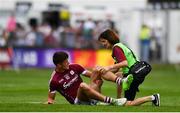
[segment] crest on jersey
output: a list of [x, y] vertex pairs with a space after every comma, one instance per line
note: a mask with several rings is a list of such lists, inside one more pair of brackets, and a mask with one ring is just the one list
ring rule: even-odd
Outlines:
[[70, 78], [70, 77], [67, 73], [65, 76], [64, 74], [65, 79], [69, 80]]
[[64, 81], [64, 79], [60, 79], [59, 82], [60, 83]]
[[73, 69], [72, 71], [71, 69], [70, 74], [73, 75], [74, 73]]

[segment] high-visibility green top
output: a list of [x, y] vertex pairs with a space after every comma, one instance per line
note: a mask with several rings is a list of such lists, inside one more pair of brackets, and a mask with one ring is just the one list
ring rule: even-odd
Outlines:
[[140, 32], [140, 39], [143, 40], [149, 40], [150, 38], [150, 29], [148, 28], [142, 28]]
[[[125, 56], [128, 63], [128, 67], [122, 67], [123, 74], [127, 74], [129, 72], [129, 68], [137, 61], [137, 57], [135, 56], [133, 56], [133, 54], [129, 48], [123, 44], [122, 43], [118, 43], [114, 45], [113, 48], [116, 46], [120, 47], [123, 51]], [[118, 63], [116, 59], [116, 56], [112, 56], [115, 58], [113, 58], [115, 61], [115, 63]]]

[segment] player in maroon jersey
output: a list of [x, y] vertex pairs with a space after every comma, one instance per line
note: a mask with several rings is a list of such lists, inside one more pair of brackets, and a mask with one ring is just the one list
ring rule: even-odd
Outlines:
[[[56, 94], [56, 90], [58, 92], [65, 97], [68, 102], [72, 104], [85, 104], [89, 105], [96, 104], [97, 101], [99, 101], [113, 105], [124, 105], [126, 102], [126, 98], [115, 99], [107, 96], [102, 95], [99, 91], [102, 84], [101, 76], [100, 78], [99, 76], [93, 79], [93, 73], [87, 70], [86, 70], [81, 66], [77, 64], [70, 64], [68, 60], [68, 54], [65, 52], [59, 51], [61, 52], [56, 52], [53, 56], [53, 63], [54, 63], [56, 67], [51, 76], [51, 78], [49, 82], [49, 88], [48, 99], [47, 104], [53, 104], [55, 99]], [[91, 82], [89, 85], [83, 82], [83, 81], [80, 75], [82, 75], [81, 74], [91, 78]], [[113, 78], [115, 82], [115, 80], [117, 78]]]

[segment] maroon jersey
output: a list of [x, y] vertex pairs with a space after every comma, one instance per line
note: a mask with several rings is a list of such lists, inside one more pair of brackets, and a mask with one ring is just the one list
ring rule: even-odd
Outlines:
[[114, 58], [115, 57], [117, 61], [117, 63], [122, 62], [122, 61], [126, 60], [126, 58], [122, 49], [123, 48], [121, 48], [117, 46], [116, 46], [113, 48], [113, 52], [112, 57]]
[[70, 102], [72, 104], [73, 104], [76, 97], [79, 86], [82, 81], [83, 83], [81, 76], [80, 78], [80, 74], [81, 74], [85, 73], [85, 69], [81, 66], [77, 64], [70, 64], [69, 67], [69, 69], [62, 73], [61, 73], [54, 71], [51, 76], [51, 78], [49, 84], [50, 89], [49, 87], [49, 89], [52, 94], [53, 92], [57, 91], [66, 98], [66, 100]]

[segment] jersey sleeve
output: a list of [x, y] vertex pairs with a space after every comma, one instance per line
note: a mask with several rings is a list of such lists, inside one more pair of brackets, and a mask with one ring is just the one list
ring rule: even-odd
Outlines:
[[56, 85], [51, 81], [49, 84], [49, 92], [54, 93], [56, 93]]
[[116, 58], [117, 62], [118, 63], [123, 61], [127, 59], [126, 58], [123, 51], [120, 47], [116, 46], [113, 48], [113, 55], [112, 56]]
[[85, 71], [85, 68], [78, 64], [74, 64], [75, 68], [79, 74], [81, 74], [85, 73], [86, 69]]

